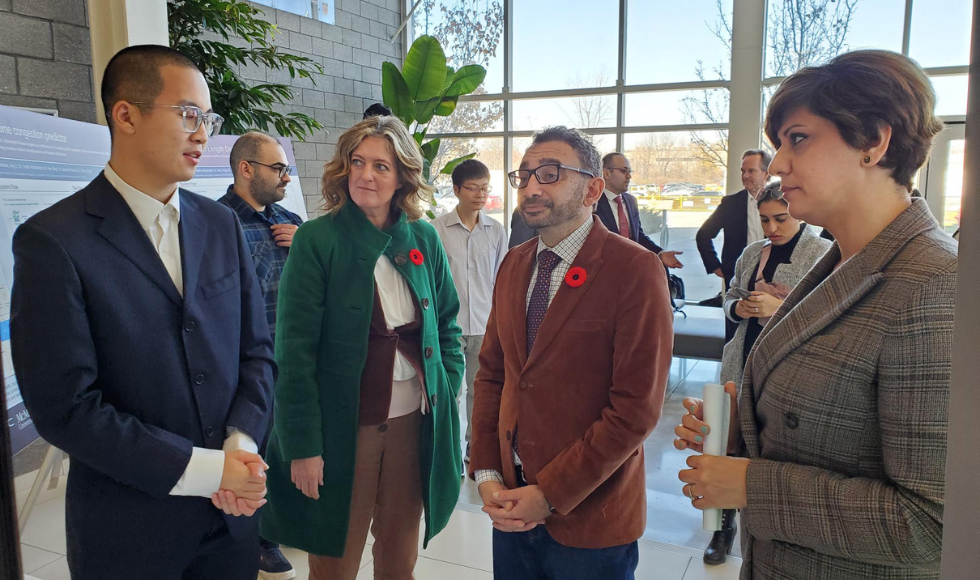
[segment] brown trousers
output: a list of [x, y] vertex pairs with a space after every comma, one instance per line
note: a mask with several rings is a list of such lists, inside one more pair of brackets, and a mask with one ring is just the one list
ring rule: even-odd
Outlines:
[[419, 532], [423, 508], [419, 442], [422, 414], [417, 411], [411, 414], [388, 420], [380, 426], [359, 427], [350, 519], [344, 554], [340, 559], [309, 554], [310, 580], [356, 580], [369, 527], [374, 538], [373, 552], [375, 580], [411, 580], [418, 555]]

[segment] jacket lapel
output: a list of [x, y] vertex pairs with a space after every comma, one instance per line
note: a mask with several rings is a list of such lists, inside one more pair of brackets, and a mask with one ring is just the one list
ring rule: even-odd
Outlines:
[[178, 306], [182, 304], [182, 300], [162, 261], [133, 213], [122, 197], [101, 173], [93, 183], [86, 196], [86, 211], [92, 215], [103, 218], [103, 222], [99, 227], [98, 232], [152, 281]]
[[204, 251], [206, 246], [208, 225], [202, 218], [199, 212], [197, 203], [187, 191], [182, 191], [180, 197], [181, 208], [179, 226], [181, 249], [181, 257], [185, 299], [192, 299], [195, 294], [199, 281], [199, 277]]
[[[575, 288], [568, 286], [563, 280], [559, 280], [560, 287], [547, 310], [545, 317], [538, 331], [533, 349], [524, 364], [524, 368], [531, 367], [561, 330], [565, 322], [583, 297], [587, 294], [599, 273], [602, 265], [601, 252], [606, 239], [611, 233], [601, 226], [598, 219], [594, 218], [592, 229], [570, 267], [582, 267], [586, 272], [586, 280], [582, 286]], [[524, 346], [526, 351], [526, 336]]]
[[623, 193], [622, 196], [626, 204], [630, 233], [630, 239], [637, 242], [639, 239], [639, 230], [640, 224], [639, 219], [638, 204], [635, 197], [628, 193]]
[[841, 256], [839, 246], [835, 243], [793, 291], [758, 338], [746, 364], [751, 367], [751, 383], [756, 398], [770, 373], [786, 356], [837, 319], [876, 286], [888, 264], [912, 238], [934, 227], [935, 222], [923, 200], [917, 199], [860, 252], [846, 262], [835, 273], [834, 268]]
[[[509, 286], [507, 309], [514, 313], [513, 320], [514, 341], [522, 369], [526, 364], [528, 359], [527, 346], [527, 329], [526, 325], [527, 297], [530, 281], [536, 262], [537, 239], [533, 243], [526, 243], [513, 251], [519, 251], [519, 257], [515, 266], [516, 283]], [[540, 328], [538, 337], [540, 341]]]
[[610, 231], [618, 232], [615, 219], [613, 215], [611, 205], [605, 193], [600, 197], [596, 205], [596, 210], [595, 215], [598, 216], [603, 226], [607, 228]]

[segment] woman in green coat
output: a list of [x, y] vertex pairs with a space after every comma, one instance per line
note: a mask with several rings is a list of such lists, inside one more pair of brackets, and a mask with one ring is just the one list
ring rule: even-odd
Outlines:
[[446, 526], [459, 496], [461, 467], [459, 418], [456, 404], [463, 368], [456, 317], [459, 305], [445, 254], [434, 229], [420, 218], [423, 195], [431, 191], [422, 178], [423, 157], [401, 120], [387, 116], [367, 118], [340, 137], [334, 159], [325, 165], [323, 193], [328, 214], [302, 225], [295, 235], [281, 281], [278, 307], [276, 347], [279, 374], [275, 398], [275, 421], [267, 453], [269, 502], [260, 515], [263, 538], [307, 551], [310, 555], [311, 580], [355, 579], [369, 527], [376, 541], [373, 546], [375, 578], [410, 579], [418, 556], [419, 523], [424, 512], [425, 543]]

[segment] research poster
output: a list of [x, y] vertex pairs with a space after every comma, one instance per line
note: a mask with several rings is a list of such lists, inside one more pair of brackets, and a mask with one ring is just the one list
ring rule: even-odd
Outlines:
[[[17, 227], [35, 214], [83, 188], [102, 171], [110, 156], [110, 139], [107, 127], [0, 106], [0, 352], [2, 356], [9, 431], [14, 455], [39, 437], [24, 406], [10, 357], [10, 290], [13, 283], [12, 237]], [[219, 136], [209, 140], [194, 179], [180, 186], [215, 200], [224, 195], [233, 179], [228, 157], [237, 136]], [[307, 220], [307, 213], [298, 177], [294, 168], [283, 206]], [[280, 139], [291, 167], [295, 165], [291, 142], [287, 139]], [[49, 353], [55, 358], [59, 353]]]

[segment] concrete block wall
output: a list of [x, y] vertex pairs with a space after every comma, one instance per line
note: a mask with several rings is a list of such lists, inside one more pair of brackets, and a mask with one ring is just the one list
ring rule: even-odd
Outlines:
[[58, 110], [59, 116], [89, 122], [95, 122], [94, 94], [92, 80], [91, 51], [86, 0], [0, 0], [0, 104], [4, 105]]
[[320, 186], [323, 164], [332, 157], [337, 140], [342, 133], [362, 118], [363, 111], [372, 103], [381, 101], [381, 66], [384, 61], [394, 62], [400, 67], [403, 59], [401, 37], [390, 41], [402, 19], [404, 0], [336, 0], [336, 25], [323, 24], [316, 20], [258, 5], [264, 13], [264, 19], [277, 25], [279, 33], [273, 42], [288, 52], [311, 58], [323, 66], [324, 73], [317, 76], [316, 83], [303, 79], [291, 79], [286, 71], [275, 71], [253, 66], [241, 67], [242, 78], [257, 82], [278, 82], [294, 87], [295, 97], [288, 104], [276, 107], [281, 112], [301, 112], [311, 116], [324, 125], [325, 130], [318, 131], [303, 144], [294, 140], [294, 153], [310, 218], [315, 217], [321, 204]]
[[[320, 206], [319, 184], [323, 163], [331, 158], [339, 135], [359, 120], [368, 105], [381, 101], [381, 66], [386, 60], [401, 65], [403, 57], [401, 40], [390, 41], [402, 19], [404, 0], [336, 0], [336, 25], [323, 24], [318, 21], [259, 5], [264, 19], [278, 26], [275, 44], [288, 52], [308, 57], [323, 66], [324, 72], [313, 82], [307, 79], [291, 79], [286, 71], [275, 71], [256, 66], [240, 67], [242, 78], [258, 83], [275, 82], [290, 85], [296, 94], [290, 102], [276, 108], [281, 112], [303, 112], [325, 125], [304, 143], [293, 141], [298, 171], [311, 218], [315, 217]], [[58, 110], [60, 116], [95, 123], [94, 92], [92, 82], [91, 54], [86, 0], [0, 0], [0, 104]], [[244, 43], [239, 38], [230, 42]]]

